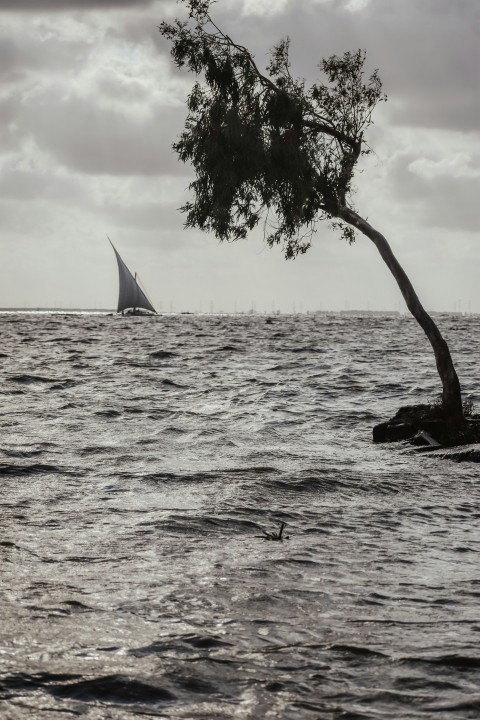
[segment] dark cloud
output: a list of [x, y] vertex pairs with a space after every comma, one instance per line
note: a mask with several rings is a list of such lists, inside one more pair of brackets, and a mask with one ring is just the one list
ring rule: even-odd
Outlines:
[[478, 78], [480, 63], [480, 3], [476, 0], [423, 0], [419, 3], [402, 0], [372, 0], [356, 11], [346, 9], [347, 2], [331, 2], [313, 3], [306, 0], [291, 0], [283, 12], [263, 17], [234, 15], [219, 3], [213, 9], [220, 22], [234, 38], [252, 48], [260, 65], [265, 65], [269, 48], [279, 39], [288, 34], [291, 39], [292, 73], [313, 81], [320, 75], [316, 67], [322, 58], [360, 48], [366, 49], [368, 68], [379, 68], [385, 90], [391, 99], [390, 120], [400, 124], [477, 131], [480, 112], [480, 94]]
[[0, 99], [0, 127], [5, 127], [14, 122], [16, 117], [19, 104], [19, 98], [13, 94], [10, 94]]
[[54, 108], [47, 102], [31, 110], [26, 120], [26, 129], [32, 135], [40, 149], [52, 154], [63, 166], [88, 174], [135, 175], [176, 175], [188, 172], [188, 168], [178, 161], [171, 148], [171, 144], [183, 126], [185, 111], [183, 107], [158, 107], [147, 117], [135, 117], [115, 110], [103, 108], [95, 104], [95, 99], [86, 100], [72, 98], [57, 104]]
[[0, 0], [0, 11], [32, 11], [36, 12], [43, 11], [56, 11], [76, 9], [78, 10], [97, 9], [120, 9], [130, 7], [144, 7], [152, 4], [155, 0]]
[[27, 40], [21, 36], [11, 37], [5, 29], [0, 35], [0, 78], [5, 85], [15, 83], [32, 74], [48, 72], [49, 76], [65, 74], [66, 71], [74, 72], [83, 66], [89, 51], [89, 47], [85, 42], [68, 40], [58, 37], [48, 43], [31, 36]]
[[478, 81], [478, 68], [480, 64], [480, 44], [478, 40], [480, 25], [480, 6], [476, 0], [463, 0], [457, 3], [450, 0], [425, 0], [421, 3], [406, 3], [392, 2], [392, 8], [388, 11], [384, 0], [375, 0], [371, 5], [371, 20], [376, 22], [377, 36], [372, 38], [372, 46], [376, 48], [384, 68], [383, 75], [386, 88], [396, 100], [400, 101], [391, 112], [392, 119], [400, 124], [449, 129], [460, 131], [478, 131], [478, 119], [480, 112], [480, 87]]

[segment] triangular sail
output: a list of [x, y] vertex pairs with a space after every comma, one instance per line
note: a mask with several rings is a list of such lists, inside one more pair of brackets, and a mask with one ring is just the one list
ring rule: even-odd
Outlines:
[[151, 312], [156, 313], [154, 308], [130, 271], [123, 261], [110, 239], [108, 238], [113, 249], [117, 260], [119, 273], [119, 295], [117, 312], [121, 312], [127, 309], [144, 309]]

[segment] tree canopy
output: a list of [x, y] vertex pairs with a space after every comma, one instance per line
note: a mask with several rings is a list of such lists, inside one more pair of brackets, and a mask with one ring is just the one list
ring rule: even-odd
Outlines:
[[187, 99], [188, 115], [183, 133], [174, 147], [181, 160], [193, 164], [197, 176], [190, 186], [195, 197], [181, 208], [186, 214], [186, 226], [211, 231], [221, 240], [235, 240], [243, 237], [262, 221], [268, 245], [281, 244], [288, 259], [306, 251], [319, 220], [327, 220], [340, 227], [345, 238], [352, 243], [355, 229], [341, 219], [343, 210], [351, 204], [353, 173], [359, 157], [370, 152], [364, 141], [364, 133], [372, 121], [372, 113], [377, 103], [385, 99], [377, 70], [365, 79], [365, 51], [359, 50], [322, 60], [319, 65], [323, 80], [308, 87], [303, 79], [292, 77], [289, 56], [289, 38], [282, 40], [271, 50], [269, 63], [264, 73], [260, 71], [251, 52], [237, 43], [219, 28], [210, 15], [210, 0], [186, 0], [190, 19], [161, 24], [160, 32], [172, 42], [171, 54], [178, 67], [185, 67], [200, 77]]

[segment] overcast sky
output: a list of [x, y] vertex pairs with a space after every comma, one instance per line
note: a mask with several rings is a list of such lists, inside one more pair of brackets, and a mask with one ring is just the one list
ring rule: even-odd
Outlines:
[[[371, 242], [361, 236], [351, 248], [326, 226], [320, 226], [311, 251], [294, 261], [284, 261], [281, 249], [267, 249], [259, 231], [238, 244], [220, 244], [213, 236], [182, 228], [184, 217], [176, 209], [188, 199], [189, 168], [179, 162], [170, 147], [183, 129], [184, 103], [194, 78], [173, 68], [168, 47], [156, 28], [163, 19], [182, 14], [182, 7], [169, 0], [0, 0], [0, 307], [114, 308], [117, 296], [117, 273], [114, 255], [104, 235], [108, 234], [131, 270], [137, 270], [155, 305], [162, 310], [232, 310], [405, 309], [398, 289]], [[260, 65], [266, 64], [267, 52], [280, 37], [291, 36], [292, 72], [315, 81], [319, 59], [345, 51], [366, 48], [368, 65], [379, 70], [389, 102], [380, 106], [367, 139], [375, 151], [357, 180], [356, 209], [386, 236], [428, 309], [480, 311], [480, 2], [473, 0], [218, 0], [213, 10], [220, 24], [234, 37], [253, 50]]]

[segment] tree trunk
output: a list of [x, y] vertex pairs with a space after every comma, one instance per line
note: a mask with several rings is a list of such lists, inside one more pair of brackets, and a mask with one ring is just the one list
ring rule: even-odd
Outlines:
[[406, 302], [408, 308], [426, 334], [434, 351], [437, 368], [442, 383], [443, 391], [442, 396], [444, 412], [447, 420], [460, 425], [464, 420], [460, 383], [447, 345], [436, 324], [422, 306], [416, 293], [408, 277], [394, 255], [385, 237], [354, 211], [344, 206], [338, 214], [344, 221], [353, 226], [369, 238], [376, 246], [381, 256], [393, 275]]

